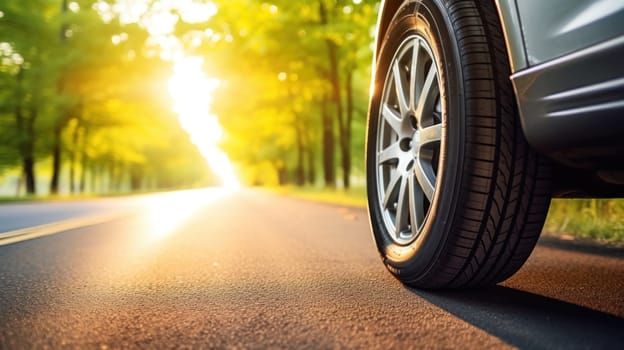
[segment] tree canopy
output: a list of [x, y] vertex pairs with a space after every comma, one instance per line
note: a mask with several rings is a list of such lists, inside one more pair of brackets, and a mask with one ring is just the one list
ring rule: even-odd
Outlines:
[[[361, 178], [365, 121], [374, 26], [377, 2], [361, 0], [272, 1], [244, 0], [213, 1], [103, 0], [35, 0], [31, 1], [5, 0], [0, 6], [0, 175], [18, 174], [20, 188], [26, 193], [93, 192], [189, 187], [227, 181], [227, 177], [237, 176], [239, 181], [250, 185], [309, 184], [350, 187], [352, 180]], [[191, 57], [201, 64], [183, 80], [173, 67], [188, 66]]]

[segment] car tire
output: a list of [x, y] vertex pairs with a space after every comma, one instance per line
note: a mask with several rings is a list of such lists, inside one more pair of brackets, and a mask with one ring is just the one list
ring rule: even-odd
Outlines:
[[513, 275], [527, 259], [538, 240], [550, 203], [550, 165], [530, 148], [522, 132], [510, 76], [509, 62], [499, 19], [493, 1], [458, 1], [422, 0], [405, 2], [394, 16], [382, 40], [380, 52], [377, 57], [367, 127], [366, 167], [368, 206], [374, 239], [385, 266], [401, 281], [411, 286], [428, 289], [473, 287], [495, 284]]

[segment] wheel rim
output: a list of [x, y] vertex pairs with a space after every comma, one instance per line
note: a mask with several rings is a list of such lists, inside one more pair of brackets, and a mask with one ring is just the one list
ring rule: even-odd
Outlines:
[[382, 102], [379, 115], [376, 154], [376, 173], [378, 196], [384, 224], [391, 239], [397, 244], [409, 244], [418, 237], [435, 201], [435, 194], [442, 164], [440, 155], [443, 150], [445, 122], [441, 106], [439, 78], [435, 57], [431, 48], [424, 38], [418, 35], [412, 35], [402, 42], [393, 59], [383, 87]]

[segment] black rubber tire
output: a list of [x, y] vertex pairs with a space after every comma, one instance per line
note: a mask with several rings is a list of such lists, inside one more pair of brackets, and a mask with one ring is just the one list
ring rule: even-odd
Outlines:
[[[496, 284], [510, 277], [520, 268], [532, 252], [543, 226], [550, 202], [550, 167], [548, 162], [529, 147], [521, 129], [510, 74], [509, 62], [499, 19], [493, 0], [423, 0], [406, 2], [394, 17], [383, 40], [375, 71], [375, 87], [369, 110], [366, 154], [369, 212], [375, 242], [385, 265], [398, 279], [409, 285], [426, 289], [471, 287]], [[436, 193], [420, 233], [412, 243], [401, 245], [392, 240], [384, 224], [376, 183], [376, 142], [383, 84], [395, 53], [402, 39], [414, 33], [424, 37], [432, 48], [438, 62], [443, 110], [446, 116], [444, 154], [441, 158], [443, 170], [437, 181]]]

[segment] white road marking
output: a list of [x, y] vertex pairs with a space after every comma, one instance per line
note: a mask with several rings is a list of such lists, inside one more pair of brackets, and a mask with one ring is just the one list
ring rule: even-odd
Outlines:
[[121, 217], [124, 213], [116, 213], [100, 214], [68, 219], [56, 222], [0, 233], [0, 246], [3, 246], [20, 242], [54, 234], [74, 229], [95, 225], [114, 220]]

